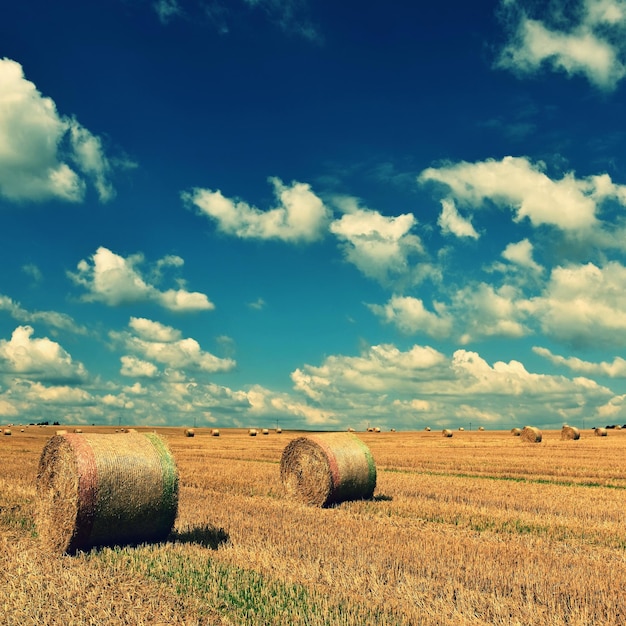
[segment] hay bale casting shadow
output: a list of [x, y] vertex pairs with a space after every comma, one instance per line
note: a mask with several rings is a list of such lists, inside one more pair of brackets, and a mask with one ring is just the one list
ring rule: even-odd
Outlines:
[[164, 441], [156, 433], [130, 434], [122, 437], [111, 434], [70, 434], [51, 437], [44, 448], [39, 463], [37, 482], [38, 509], [37, 514], [37, 528], [42, 543], [52, 551], [70, 554], [97, 546], [120, 545], [163, 541], [168, 537], [175, 521], [178, 505], [178, 475], [174, 460]]
[[561, 440], [580, 440], [580, 432], [578, 428], [567, 425], [563, 425], [561, 433]]
[[333, 433], [314, 434], [292, 440], [283, 451], [280, 465], [281, 479], [288, 496], [306, 504], [323, 507], [349, 500], [366, 499], [372, 498], [376, 483], [376, 468], [374, 460], [368, 447], [356, 436], [351, 433], [339, 432]]

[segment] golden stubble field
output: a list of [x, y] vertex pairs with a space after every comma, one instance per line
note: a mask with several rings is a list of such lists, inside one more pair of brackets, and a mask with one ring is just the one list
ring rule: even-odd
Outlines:
[[[95, 550], [70, 557], [48, 554], [39, 544], [34, 522], [36, 474], [40, 453], [55, 427], [31, 427], [0, 439], [0, 623], [10, 626], [37, 624], [274, 624], [495, 625], [623, 625], [626, 621], [626, 431], [609, 431], [608, 437], [596, 437], [591, 430], [582, 431], [579, 441], [561, 441], [559, 431], [544, 431], [542, 444], [526, 443], [506, 432], [455, 432], [453, 438], [443, 438], [440, 432], [358, 433], [375, 457], [379, 477], [373, 501], [347, 502], [330, 509], [310, 508], [286, 499], [280, 482], [279, 465], [282, 449], [301, 432], [250, 436], [244, 430], [221, 430], [221, 437], [212, 437], [209, 429], [196, 429], [195, 437], [185, 437], [182, 429], [157, 428], [174, 453], [180, 476], [179, 516], [170, 540], [161, 544]], [[104, 432], [116, 429], [84, 428]]]

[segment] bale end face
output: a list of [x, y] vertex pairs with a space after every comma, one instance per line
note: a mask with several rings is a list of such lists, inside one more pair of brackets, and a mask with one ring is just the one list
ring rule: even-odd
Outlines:
[[531, 443], [540, 443], [542, 440], [542, 432], [538, 428], [530, 426], [525, 426], [521, 433], [521, 437], [523, 441]]
[[562, 427], [561, 436], [561, 440], [580, 440], [580, 433], [578, 428], [566, 425]]
[[325, 433], [294, 439], [287, 445], [282, 454], [280, 468], [282, 482], [288, 496], [305, 504], [323, 507], [349, 500], [368, 499], [372, 497], [376, 484], [376, 469], [373, 457], [365, 444], [352, 433]]

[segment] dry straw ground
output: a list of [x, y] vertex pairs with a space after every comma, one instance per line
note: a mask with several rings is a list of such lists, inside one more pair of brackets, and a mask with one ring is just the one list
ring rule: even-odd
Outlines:
[[31, 428], [0, 439], [0, 613], [6, 626], [57, 624], [204, 624], [409, 625], [605, 626], [626, 624], [626, 525], [626, 431], [612, 431], [604, 438], [584, 429], [578, 441], [562, 440], [560, 431], [544, 431], [541, 444], [528, 444], [509, 432], [459, 432], [450, 440], [439, 432], [359, 433], [376, 460], [377, 485], [373, 500], [345, 502], [330, 509], [309, 508], [284, 496], [278, 464], [284, 447], [301, 432], [250, 438], [246, 430], [224, 430], [215, 438], [209, 429], [196, 429], [195, 438], [186, 438], [181, 429], [160, 429], [176, 458], [180, 475], [179, 516], [172, 537], [165, 543], [122, 548], [106, 548], [63, 558], [43, 551], [34, 527], [36, 465], [52, 428]]

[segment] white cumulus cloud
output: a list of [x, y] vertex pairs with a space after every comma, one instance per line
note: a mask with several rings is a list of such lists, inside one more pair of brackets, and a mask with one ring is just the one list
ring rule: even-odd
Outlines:
[[497, 64], [520, 75], [536, 73], [542, 66], [549, 66], [555, 70], [564, 72], [569, 76], [579, 74], [585, 76], [589, 82], [602, 89], [613, 90], [626, 73], [623, 60], [626, 49], [624, 38], [626, 23], [626, 3], [622, 0], [583, 0], [580, 16], [570, 28], [551, 27], [548, 22], [555, 17], [550, 11], [550, 3], [544, 4], [547, 9], [546, 21], [529, 18], [519, 3], [510, 0], [503, 5], [517, 12], [516, 25], [512, 39], [503, 49]]
[[475, 209], [483, 207], [487, 201], [512, 210], [516, 221], [529, 220], [533, 226], [552, 225], [564, 231], [587, 231], [598, 225], [599, 205], [607, 200], [613, 200], [626, 207], [626, 186], [614, 184], [608, 174], [604, 174], [577, 179], [571, 171], [558, 180], [553, 180], [544, 172], [545, 166], [540, 162], [534, 164], [524, 157], [506, 156], [500, 162], [492, 159], [475, 163], [463, 162], [425, 169], [418, 177], [419, 183], [438, 182], [448, 189], [448, 199]]
[[530, 300], [528, 306], [533, 315], [538, 319], [543, 331], [550, 337], [572, 345], [599, 346], [626, 346], [626, 268], [620, 262], [609, 262], [600, 267], [592, 263], [554, 268], [542, 294]]
[[[156, 362], [180, 372], [190, 371], [217, 372], [230, 371], [236, 366], [236, 362], [229, 358], [221, 358], [201, 349], [200, 344], [194, 338], [183, 338], [179, 330], [144, 318], [131, 318], [129, 322], [130, 332], [126, 331], [121, 333], [111, 332], [110, 337], [121, 344], [132, 353], [131, 358], [122, 359], [124, 374], [128, 376], [133, 372], [138, 372], [142, 376], [156, 377], [157, 371], [148, 366]], [[137, 359], [134, 355], [138, 355], [142, 358]]]
[[80, 383], [86, 379], [87, 373], [82, 363], [73, 361], [72, 357], [57, 343], [47, 338], [33, 338], [34, 329], [29, 326], [18, 326], [13, 332], [10, 340], [0, 340], [0, 373], [21, 377], [29, 380]]
[[82, 126], [76, 119], [60, 115], [53, 100], [43, 96], [32, 82], [26, 79], [21, 65], [15, 61], [5, 58], [0, 60], [0, 194], [12, 201], [45, 201], [53, 198], [71, 202], [83, 201], [86, 190], [86, 180], [93, 183], [101, 201], [107, 201], [113, 197], [114, 191], [109, 179], [113, 167], [104, 152], [101, 139]]
[[385, 216], [376, 211], [365, 208], [359, 208], [355, 198], [338, 198], [336, 202], [344, 212], [343, 217], [330, 223], [330, 231], [340, 240], [346, 259], [353, 264], [368, 277], [384, 282], [388, 281], [392, 276], [406, 274], [410, 268], [409, 259], [412, 255], [424, 253], [420, 238], [411, 231], [416, 223], [415, 216], [411, 213], [394, 216]]
[[161, 291], [155, 285], [148, 283], [137, 268], [144, 260], [143, 255], [135, 255], [125, 258], [104, 247], [99, 247], [90, 262], [82, 259], [78, 264], [76, 272], [68, 272], [68, 275], [74, 283], [85, 288], [88, 292], [82, 299], [89, 302], [102, 302], [112, 307], [137, 302], [153, 302], [171, 311], [186, 312], [212, 310], [214, 306], [203, 293], [188, 291], [184, 289], [172, 289]]
[[268, 180], [273, 185], [278, 207], [264, 211], [252, 206], [241, 200], [227, 198], [219, 191], [197, 188], [190, 192], [183, 193], [182, 197], [186, 204], [195, 206], [199, 213], [216, 221], [218, 229], [228, 234], [247, 239], [275, 239], [293, 243], [314, 241], [322, 236], [329, 218], [329, 212], [320, 198], [313, 193], [309, 185], [305, 183], [294, 182], [289, 186], [284, 185], [280, 179], [273, 177]]

